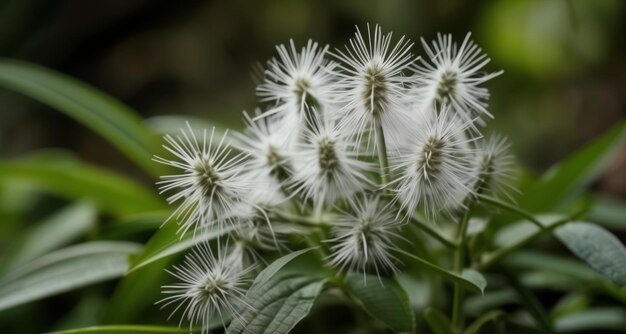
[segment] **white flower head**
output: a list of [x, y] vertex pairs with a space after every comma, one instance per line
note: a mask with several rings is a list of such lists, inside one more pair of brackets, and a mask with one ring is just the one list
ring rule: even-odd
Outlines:
[[290, 40], [289, 46], [283, 45], [277, 46], [278, 58], [274, 58], [268, 62], [268, 68], [265, 72], [265, 81], [257, 87], [257, 93], [263, 101], [275, 101], [275, 106], [261, 116], [276, 115], [285, 119], [287, 123], [296, 125], [295, 130], [302, 128], [306, 124], [309, 112], [315, 111], [322, 112], [333, 103], [334, 84], [336, 80], [334, 72], [337, 64], [324, 58], [329, 46], [320, 48], [317, 43], [311, 40], [298, 52], [293, 41]]
[[515, 186], [514, 165], [514, 157], [509, 153], [510, 145], [506, 137], [496, 134], [494, 134], [487, 139], [483, 139], [477, 142], [476, 154], [474, 160], [474, 171], [476, 178], [475, 191], [498, 197], [503, 196], [512, 201], [511, 192], [519, 192]]
[[391, 183], [396, 198], [408, 216], [412, 216], [419, 205], [428, 215], [432, 217], [443, 211], [449, 214], [452, 210], [462, 206], [465, 197], [472, 192], [471, 185], [473, 174], [469, 161], [471, 157], [471, 150], [469, 143], [474, 139], [468, 139], [465, 133], [469, 126], [469, 122], [463, 122], [451, 112], [449, 106], [443, 106], [441, 110], [432, 109], [428, 112], [423, 114], [419, 125], [414, 130], [405, 146], [401, 147], [398, 153], [391, 156], [391, 170], [397, 174], [397, 178]]
[[241, 308], [252, 308], [245, 300], [246, 287], [249, 283], [248, 274], [255, 268], [251, 267], [245, 268], [236, 263], [231, 263], [232, 259], [222, 252], [220, 246], [216, 257], [207, 243], [202, 243], [186, 256], [183, 264], [179, 266], [173, 266], [173, 270], [168, 272], [179, 280], [179, 282], [162, 286], [162, 293], [168, 295], [156, 304], [163, 304], [161, 309], [175, 303], [177, 305], [171, 314], [170, 319], [178, 310], [183, 309], [179, 327], [185, 319], [189, 322], [190, 332], [196, 322], [202, 325], [201, 334], [209, 333], [209, 326], [217, 315], [223, 324], [229, 315], [235, 318], [239, 317]]
[[[292, 142], [284, 128], [283, 124], [279, 118], [275, 117], [258, 118], [254, 120], [244, 113], [244, 118], [247, 124], [247, 127], [244, 133], [236, 133], [236, 141], [232, 144], [247, 155], [246, 166], [247, 173], [251, 174], [253, 178], [263, 178], [268, 176], [282, 183], [286, 182], [291, 172], [291, 164], [289, 160], [289, 152]], [[261, 113], [257, 110], [257, 115]]]
[[322, 208], [334, 204], [337, 200], [344, 199], [349, 200], [358, 192], [366, 188], [371, 182], [367, 177], [366, 173], [372, 170], [372, 165], [357, 158], [358, 154], [352, 147], [348, 136], [330, 121], [326, 119], [307, 129], [303, 135], [305, 139], [294, 153], [294, 192], [301, 195], [305, 201], [312, 199], [315, 208], [319, 213]]
[[398, 234], [401, 223], [389, 209], [389, 205], [384, 205], [379, 196], [363, 197], [354, 202], [354, 213], [345, 212], [340, 216], [331, 229], [332, 238], [328, 242], [332, 243], [329, 265], [343, 270], [358, 271], [364, 273], [373, 270], [379, 277], [381, 272], [393, 272], [397, 270], [396, 264], [398, 261], [391, 253], [392, 248], [396, 247], [395, 242], [405, 239]]
[[422, 38], [422, 44], [431, 62], [427, 62], [424, 58], [420, 59], [420, 65], [415, 66], [416, 80], [415, 94], [422, 107], [427, 107], [434, 103], [446, 103], [451, 105], [453, 109], [463, 121], [469, 121], [476, 117], [484, 116], [493, 117], [487, 110], [487, 100], [489, 96], [488, 90], [480, 86], [487, 81], [503, 73], [503, 71], [491, 73], [485, 73], [481, 70], [491, 61], [474, 42], [470, 40], [471, 33], [468, 33], [460, 46], [453, 42], [450, 34], [446, 35], [438, 34], [437, 41], [432, 41], [432, 47]]
[[[342, 107], [336, 110], [336, 116], [340, 121], [339, 126], [355, 136], [357, 143], [361, 143], [362, 136], [366, 134], [375, 134], [378, 125], [382, 126], [385, 135], [393, 145], [401, 139], [396, 137], [412, 120], [412, 116], [405, 106], [405, 97], [407, 86], [411, 78], [404, 73], [416, 59], [409, 51], [413, 44], [404, 36], [391, 48], [392, 33], [384, 34], [377, 24], [372, 33], [368, 24], [367, 29], [367, 40], [361, 33], [358, 28], [354, 38], [350, 40], [345, 52], [337, 49], [333, 54], [341, 63], [339, 67], [342, 71], [338, 74], [340, 78], [339, 83], [338, 99], [343, 103]], [[373, 135], [369, 135], [368, 146]]]
[[170, 203], [183, 201], [168, 219], [175, 218], [180, 227], [179, 233], [184, 234], [191, 228], [206, 227], [216, 224], [221, 227], [225, 222], [231, 222], [233, 215], [233, 209], [237, 207], [245, 194], [251, 187], [247, 179], [241, 176], [242, 164], [245, 155], [240, 154], [231, 158], [229, 144], [224, 143], [227, 133], [220, 138], [216, 138], [214, 128], [210, 133], [205, 129], [202, 134], [198, 136], [187, 122], [187, 130], [181, 129], [181, 133], [175, 137], [168, 135], [164, 137], [168, 145], [162, 146], [178, 159], [173, 161], [162, 157], [154, 157], [155, 161], [181, 170], [179, 174], [162, 176], [158, 183], [160, 192], [177, 191], [166, 199]]

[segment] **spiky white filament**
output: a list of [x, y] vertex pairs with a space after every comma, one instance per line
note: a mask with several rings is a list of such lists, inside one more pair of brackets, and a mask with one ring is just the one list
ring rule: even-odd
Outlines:
[[171, 160], [158, 156], [153, 159], [158, 162], [180, 170], [179, 174], [161, 176], [161, 181], [157, 182], [161, 193], [172, 191], [177, 191], [166, 199], [170, 203], [182, 201], [167, 221], [174, 218], [180, 226], [179, 233], [184, 234], [191, 228], [206, 227], [215, 224], [221, 225], [226, 222], [232, 222], [233, 209], [238, 206], [245, 193], [251, 188], [251, 184], [240, 175], [244, 166], [243, 161], [246, 154], [239, 154], [231, 158], [229, 144], [224, 143], [227, 133], [220, 138], [215, 138], [215, 127], [209, 134], [205, 128], [199, 138], [187, 122], [187, 130], [181, 129], [180, 134], [175, 137], [168, 135], [164, 137], [168, 145], [162, 146], [173, 155], [177, 160]]
[[450, 34], [446, 35], [438, 34], [437, 40], [432, 42], [432, 47], [422, 38], [422, 44], [427, 54], [429, 61], [422, 58], [419, 65], [415, 66], [415, 88], [413, 93], [423, 109], [436, 102], [450, 104], [455, 112], [463, 121], [468, 122], [476, 117], [484, 116], [493, 117], [487, 110], [488, 90], [480, 85], [504, 72], [485, 73], [481, 70], [491, 61], [474, 42], [470, 40], [471, 33], [468, 33], [460, 46], [453, 42]]
[[470, 166], [471, 152], [469, 144], [473, 139], [468, 139], [465, 134], [465, 130], [469, 127], [469, 123], [463, 122], [450, 112], [450, 108], [445, 106], [440, 110], [431, 109], [428, 113], [422, 114], [422, 120], [412, 133], [405, 145], [401, 147], [396, 155], [392, 155], [391, 159], [392, 171], [398, 174], [396, 179], [391, 184], [397, 200], [407, 216], [412, 216], [420, 205], [426, 214], [432, 217], [441, 212], [448, 212], [463, 205], [464, 198], [471, 192], [472, 170]]
[[218, 247], [218, 253], [216, 257], [209, 245], [205, 243], [199, 245], [190, 253], [185, 256], [184, 264], [177, 266], [173, 266], [173, 271], [167, 271], [180, 281], [179, 282], [162, 286], [162, 293], [168, 295], [156, 304], [162, 304], [161, 309], [175, 303], [175, 308], [168, 319], [182, 309], [182, 313], [179, 328], [186, 319], [189, 323], [189, 328], [191, 332], [194, 324], [200, 323], [202, 327], [201, 334], [209, 334], [209, 326], [214, 318], [219, 316], [224, 326], [228, 316], [239, 317], [241, 309], [252, 308], [245, 300], [245, 287], [248, 283], [247, 276], [254, 267], [244, 268], [236, 263], [232, 263], [232, 259]]
[[340, 268], [342, 270], [358, 271], [364, 273], [371, 269], [378, 275], [386, 271], [396, 271], [396, 264], [397, 260], [391, 253], [391, 249], [395, 246], [395, 242], [403, 238], [397, 233], [401, 224], [389, 207], [385, 205], [377, 195], [370, 197], [363, 197], [354, 202], [353, 212], [344, 212], [333, 225], [331, 232], [332, 237], [328, 242], [332, 243], [329, 265]]
[[498, 197], [505, 196], [508, 200], [513, 201], [511, 192], [519, 192], [514, 184], [515, 180], [514, 173], [514, 161], [513, 156], [509, 153], [510, 145], [506, 137], [496, 134], [486, 139], [477, 141], [474, 163], [474, 171], [476, 178], [475, 191]]
[[337, 49], [332, 55], [341, 61], [337, 94], [342, 106], [336, 110], [336, 116], [342, 129], [349, 132], [356, 138], [356, 142], [360, 144], [364, 134], [370, 134], [367, 142], [369, 147], [370, 139], [375, 138], [376, 122], [380, 123], [386, 138], [393, 145], [399, 142], [398, 134], [412, 121], [412, 116], [405, 106], [406, 85], [410, 82], [410, 78], [405, 72], [416, 59], [409, 51], [413, 44], [404, 36], [391, 48], [392, 32], [384, 35], [378, 25], [374, 27], [373, 37], [368, 24], [367, 29], [367, 41], [363, 36], [358, 28], [354, 38], [350, 40], [344, 52]]

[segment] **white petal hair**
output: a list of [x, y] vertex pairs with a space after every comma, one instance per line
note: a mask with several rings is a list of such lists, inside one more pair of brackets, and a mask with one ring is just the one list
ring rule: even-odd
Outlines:
[[489, 138], [480, 140], [476, 142], [476, 154], [474, 160], [474, 171], [476, 178], [476, 183], [473, 188], [478, 192], [497, 197], [505, 196], [508, 200], [513, 201], [512, 192], [518, 193], [519, 191], [515, 185], [515, 162], [514, 158], [510, 153], [510, 144], [505, 136], [497, 134], [493, 134]]
[[243, 267], [237, 263], [232, 263], [232, 259], [218, 246], [216, 255], [207, 243], [201, 243], [189, 253], [185, 257], [183, 264], [179, 266], [174, 265], [172, 271], [166, 270], [179, 281], [175, 283], [162, 286], [162, 293], [167, 296], [156, 303], [162, 304], [161, 308], [167, 307], [172, 304], [176, 305], [168, 319], [182, 309], [182, 313], [179, 328], [185, 320], [189, 322], [189, 328], [192, 332], [194, 324], [201, 323], [201, 334], [207, 334], [211, 331], [209, 327], [215, 317], [220, 317], [223, 326], [230, 315], [234, 318], [240, 317], [241, 309], [252, 308], [245, 300], [246, 287], [249, 283], [248, 275], [255, 267]]
[[381, 272], [397, 271], [396, 263], [399, 261], [391, 254], [391, 249], [396, 247], [396, 242], [404, 239], [398, 234], [401, 221], [396, 218], [396, 214], [390, 210], [389, 204], [385, 205], [379, 196], [364, 196], [355, 201], [353, 212], [343, 212], [333, 224], [331, 228], [331, 238], [327, 242], [331, 243], [331, 253], [329, 257], [329, 265], [340, 269], [365, 273], [373, 270], [379, 277]]
[[413, 43], [403, 37], [391, 48], [392, 33], [383, 34], [381, 29], [377, 24], [373, 30], [373, 36], [368, 23], [367, 28], [367, 37], [365, 38], [358, 28], [354, 38], [350, 40], [344, 51], [337, 49], [331, 54], [340, 61], [338, 100], [343, 104], [341, 108], [336, 109], [335, 118], [339, 120], [340, 127], [355, 136], [357, 143], [361, 143], [363, 136], [369, 134], [367, 142], [368, 146], [380, 124], [386, 137], [391, 144], [396, 144], [401, 140], [395, 135], [399, 133], [412, 121], [412, 116], [405, 106], [405, 98], [406, 90], [411, 78], [405, 73], [416, 59], [410, 52]]
[[299, 143], [293, 155], [294, 165], [293, 185], [294, 195], [300, 195], [305, 201], [312, 200], [317, 212], [341, 199], [349, 200], [358, 192], [372, 184], [366, 173], [373, 169], [373, 165], [358, 159], [358, 152], [352, 147], [352, 143], [346, 133], [340, 130], [333, 122], [326, 118], [322, 120], [318, 119], [306, 129], [303, 135], [305, 140]]
[[472, 193], [473, 170], [470, 165], [472, 151], [469, 143], [474, 140], [465, 136], [470, 122], [463, 122], [451, 112], [448, 105], [442, 107], [432, 108], [422, 114], [421, 119], [414, 129], [406, 144], [400, 148], [398, 153], [391, 155], [391, 171], [396, 174], [396, 179], [390, 183], [390, 187], [395, 194], [395, 199], [399, 202], [407, 217], [412, 216], [418, 207], [422, 208], [427, 216], [432, 218], [439, 213], [450, 213], [457, 208], [462, 207], [465, 197]]
[[277, 46], [278, 58], [274, 58], [268, 62], [268, 68], [265, 72], [265, 81], [257, 87], [257, 94], [261, 97], [261, 101], [271, 101], [276, 104], [262, 116], [276, 115], [285, 119], [288, 124], [296, 124], [295, 131], [307, 124], [307, 112], [315, 111], [322, 112], [333, 103], [334, 82], [336, 81], [335, 70], [337, 64], [324, 58], [329, 46], [319, 47], [317, 42], [310, 41], [298, 52], [293, 40], [289, 40], [289, 46], [282, 45]]
[[415, 66], [416, 79], [415, 88], [413, 92], [422, 107], [427, 107], [436, 102], [442, 102], [450, 104], [455, 112], [466, 122], [476, 117], [486, 116], [494, 118], [487, 110], [488, 90], [480, 86], [487, 81], [503, 73], [502, 71], [486, 73], [481, 70], [491, 61], [474, 42], [470, 40], [471, 33], [468, 33], [460, 46], [453, 42], [451, 34], [437, 34], [437, 40], [432, 42], [432, 47], [422, 38], [422, 44], [427, 54], [429, 62], [425, 58], [420, 58], [420, 64]]
[[[246, 172], [252, 175], [252, 178], [258, 177], [263, 178], [268, 176], [283, 184], [287, 179], [291, 172], [291, 164], [289, 160], [290, 149], [293, 141], [289, 137], [285, 130], [282, 120], [277, 117], [268, 117], [252, 119], [248, 114], [244, 113], [244, 119], [247, 125], [246, 130], [242, 133], [236, 133], [233, 146], [247, 154], [246, 165]], [[262, 114], [257, 109], [256, 115]]]
[[179, 169], [179, 174], [161, 176], [161, 181], [157, 182], [161, 193], [173, 191], [172, 195], [167, 198], [168, 203], [181, 202], [177, 208], [166, 221], [175, 218], [180, 227], [178, 232], [182, 236], [191, 228], [208, 227], [217, 224], [220, 228], [226, 223], [232, 223], [233, 211], [240, 203], [243, 196], [252, 186], [241, 174], [245, 154], [239, 154], [231, 157], [230, 143], [225, 143], [227, 132], [220, 137], [216, 135], [214, 127], [209, 133], [206, 129], [198, 136], [187, 122], [187, 129], [181, 129], [180, 134], [175, 137], [168, 134], [164, 138], [167, 144], [162, 146], [173, 155], [175, 159], [171, 160], [159, 156], [153, 157], [155, 161]]

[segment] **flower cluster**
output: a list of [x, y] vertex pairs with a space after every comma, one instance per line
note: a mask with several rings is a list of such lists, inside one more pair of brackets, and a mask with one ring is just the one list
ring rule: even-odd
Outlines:
[[164, 287], [165, 303], [177, 303], [190, 323], [201, 322], [204, 330], [215, 315], [237, 317], [239, 308], [245, 307], [245, 281], [259, 259], [259, 251], [281, 251], [289, 248], [288, 235], [305, 235], [315, 226], [329, 226], [321, 246], [326, 248], [328, 266], [341, 271], [355, 271], [380, 275], [396, 271], [399, 263], [392, 253], [400, 237], [402, 226], [419, 213], [433, 220], [453, 216], [479, 193], [510, 196], [512, 158], [507, 154], [508, 144], [502, 136], [482, 137], [481, 130], [485, 123], [489, 93], [483, 84], [502, 72], [485, 74], [484, 68], [490, 60], [470, 39], [469, 33], [459, 47], [449, 35], [441, 35], [430, 45], [422, 40], [426, 56], [420, 59], [411, 53], [412, 43], [403, 37], [394, 42], [392, 34], [368, 26], [363, 34], [358, 30], [345, 48], [332, 51], [311, 41], [299, 50], [293, 41], [277, 47], [278, 56], [267, 63], [264, 82], [256, 88], [263, 106], [252, 115], [244, 114], [246, 129], [232, 137], [216, 135], [215, 130], [196, 133], [189, 124], [177, 137], [166, 136], [166, 149], [174, 155], [170, 158], [156, 157], [156, 161], [178, 169], [178, 173], [165, 176], [159, 184], [161, 192], [171, 193], [167, 201], [179, 204], [169, 220], [179, 223], [181, 236], [191, 230], [197, 233], [215, 229], [229, 233], [213, 246], [203, 245], [171, 273], [183, 283]]

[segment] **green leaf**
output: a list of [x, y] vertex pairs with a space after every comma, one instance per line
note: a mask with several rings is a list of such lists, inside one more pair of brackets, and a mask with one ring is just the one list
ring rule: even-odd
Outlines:
[[486, 286], [486, 281], [483, 276], [479, 272], [472, 269], [464, 269], [462, 273], [460, 274], [447, 270], [417, 256], [400, 249], [393, 249], [397, 252], [411, 259], [422, 268], [430, 271], [439, 275], [453, 283], [459, 283], [465, 288], [470, 290], [483, 292]]
[[623, 145], [626, 138], [626, 119], [600, 137], [546, 172], [541, 179], [524, 191], [524, 196], [520, 200], [520, 206], [535, 212], [546, 212], [568, 203], [575, 199], [606, 167], [613, 159]]
[[550, 333], [553, 331], [551, 321], [545, 309], [539, 300], [535, 295], [528, 287], [521, 283], [516, 274], [511, 272], [505, 268], [501, 268], [501, 271], [508, 281], [509, 285], [513, 288], [519, 297], [519, 301], [534, 319], [538, 326], [540, 326], [543, 331]]
[[131, 268], [128, 272], [132, 272], [161, 259], [168, 257], [189, 249], [200, 243], [215, 239], [221, 235], [229, 233], [234, 228], [231, 226], [210, 228], [204, 229], [198, 232], [192, 232], [186, 233], [182, 240], [176, 232], [179, 226], [172, 222], [168, 222], [165, 226], [152, 236], [145, 246], [142, 251], [137, 257], [133, 259]]
[[561, 317], [555, 320], [555, 329], [559, 332], [587, 331], [610, 330], [621, 332], [626, 328], [626, 310], [622, 307], [598, 307]]
[[434, 334], [455, 334], [454, 330], [452, 329], [452, 325], [450, 319], [445, 315], [439, 311], [429, 306], [424, 312], [424, 316], [428, 325]]
[[556, 236], [577, 256], [584, 261], [595, 270], [606, 277], [621, 285], [626, 285], [626, 249], [621, 243], [617, 237], [605, 229], [597, 225], [583, 222], [571, 222], [555, 230]]
[[262, 271], [258, 274], [254, 281], [253, 285], [261, 285], [276, 275], [283, 267], [296, 258], [308, 252], [315, 248], [306, 248], [286, 255], [279, 258], [274, 261]]
[[501, 317], [505, 316], [507, 314], [500, 310], [494, 310], [484, 314], [474, 321], [462, 334], [478, 334], [481, 328], [486, 324], [491, 321], [497, 321]]
[[23, 182], [35, 185], [44, 190], [72, 199], [88, 200], [92, 202], [101, 210], [119, 216], [126, 215], [163, 208], [165, 204], [154, 192], [116, 173], [78, 161], [58, 152], [47, 152], [19, 159], [0, 162], [0, 183], [9, 182]]
[[253, 284], [245, 298], [250, 305], [239, 312], [241, 316], [234, 319], [226, 331], [230, 334], [243, 333], [285, 334], [290, 332], [300, 320], [306, 317], [325, 284], [327, 280], [316, 277], [304, 276], [284, 272], [267, 280], [260, 280], [261, 284]]
[[92, 284], [121, 276], [128, 268], [127, 259], [128, 255], [139, 250], [141, 245], [128, 242], [90, 242], [62, 249], [48, 254], [32, 262], [9, 273], [0, 279], [0, 310], [68, 291]]
[[591, 221], [593, 221], [606, 227], [615, 230], [626, 231], [626, 202], [620, 199], [607, 196], [595, 196], [590, 210], [587, 214], [587, 218]]
[[90, 333], [99, 334], [136, 334], [134, 333], [143, 334], [152, 334], [175, 333], [189, 333], [189, 329], [182, 329], [174, 327], [169, 327], [145, 325], [107, 325], [103, 326], [95, 326], [51, 332], [48, 334], [92, 334]]
[[24, 238], [15, 247], [10, 258], [6, 259], [9, 270], [25, 263], [44, 254], [68, 243], [79, 236], [82, 235], [95, 226], [97, 216], [95, 208], [90, 204], [85, 202], [81, 202], [62, 209], [37, 224], [25, 234]]
[[353, 274], [347, 276], [346, 281], [350, 293], [353, 297], [363, 308], [368, 314], [384, 323], [397, 333], [403, 332], [414, 333], [416, 324], [415, 320], [415, 316], [406, 293], [398, 283], [394, 280], [386, 278], [379, 278], [372, 275]]
[[217, 138], [221, 138], [227, 131], [228, 128], [212, 120], [195, 116], [187, 115], [165, 115], [163, 116], [157, 116], [149, 118], [146, 121], [147, 125], [154, 131], [163, 135], [179, 133], [181, 129], [186, 129], [188, 121], [193, 131], [201, 134], [205, 129], [209, 131], [215, 128], [215, 132], [214, 136]]
[[572, 258], [550, 254], [543, 252], [524, 250], [520, 250], [508, 256], [504, 262], [506, 265], [527, 270], [528, 269], [537, 269], [560, 274], [571, 279], [584, 281], [586, 284], [603, 278], [588, 267]]
[[148, 128], [143, 125], [141, 118], [130, 109], [119, 101], [81, 82], [57, 72], [36, 65], [14, 60], [2, 59], [0, 63], [0, 86], [19, 92], [50, 106], [82, 123], [105, 138], [139, 166], [154, 176], [161, 175], [161, 167], [151, 160], [152, 156], [158, 149], [158, 139]]

